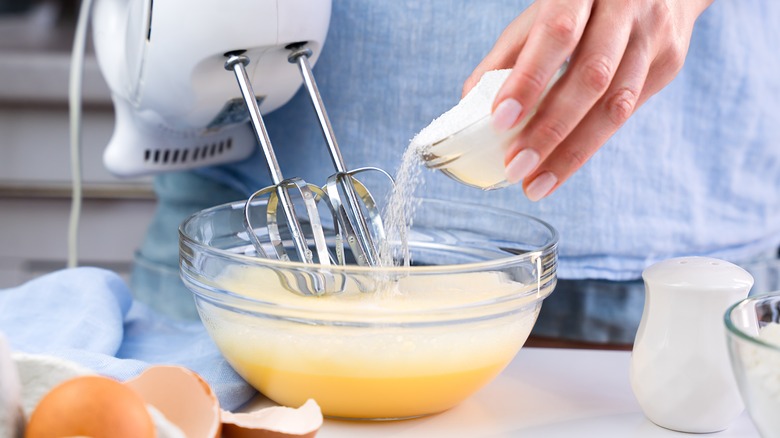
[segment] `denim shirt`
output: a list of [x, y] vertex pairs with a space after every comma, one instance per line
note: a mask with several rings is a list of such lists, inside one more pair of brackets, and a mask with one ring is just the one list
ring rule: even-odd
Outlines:
[[[780, 30], [780, 2], [747, 0], [738, 2], [716, 1], [697, 21], [685, 66], [673, 82], [643, 105], [588, 163], [549, 197], [535, 203], [528, 201], [518, 186], [486, 193], [460, 184], [436, 172], [425, 172], [425, 182], [416, 195], [487, 204], [525, 212], [551, 223], [560, 233], [560, 279], [637, 280], [646, 266], [658, 260], [683, 255], [711, 256], [735, 261], [777, 246], [780, 241], [780, 112]], [[394, 1], [334, 0], [329, 36], [314, 72], [348, 167], [379, 166], [393, 173], [410, 139], [433, 119], [459, 102], [462, 84], [504, 29], [530, 2], [524, 1]], [[284, 174], [320, 184], [334, 171], [307, 95], [301, 90], [287, 105], [265, 117]], [[260, 153], [243, 162], [204, 170], [200, 173], [226, 184], [246, 195], [269, 183], [266, 166]]]

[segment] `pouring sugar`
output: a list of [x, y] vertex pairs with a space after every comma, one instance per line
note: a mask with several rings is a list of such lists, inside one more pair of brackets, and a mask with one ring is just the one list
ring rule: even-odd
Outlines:
[[412, 224], [413, 215], [418, 202], [414, 195], [416, 189], [422, 185], [424, 180], [421, 174], [421, 164], [419, 151], [411, 144], [405, 152], [395, 176], [393, 189], [388, 196], [382, 216], [386, 237], [379, 245], [380, 266], [387, 267], [395, 266], [396, 262], [408, 267], [411, 263], [411, 256], [408, 244], [408, 234]]
[[[423, 183], [420, 164], [438, 170], [464, 184], [488, 190], [504, 187], [508, 184], [505, 178], [504, 159], [510, 142], [525, 125], [535, 112], [536, 108], [511, 130], [498, 133], [492, 126], [491, 119], [492, 105], [501, 87], [511, 73], [511, 68], [485, 72], [479, 82], [455, 106], [438, 117], [413, 137], [404, 154], [395, 176], [395, 184], [386, 201], [382, 216], [386, 237], [379, 245], [379, 266], [388, 267], [398, 264], [409, 266], [411, 262], [407, 240], [417, 202], [414, 193]], [[565, 64], [553, 78], [542, 95], [542, 99], [565, 70]]]
[[[386, 202], [382, 217], [387, 237], [380, 245], [380, 266], [392, 266], [397, 263], [410, 266], [410, 255], [407, 240], [417, 202], [414, 193], [424, 182], [421, 173], [422, 161], [431, 145], [458, 132], [465, 127], [490, 117], [492, 104], [499, 89], [510, 73], [511, 69], [488, 71], [479, 82], [457, 105], [434, 120], [416, 135], [407, 147], [395, 176], [395, 185]], [[475, 166], [475, 172], [485, 173], [481, 166]], [[498, 171], [503, 179], [503, 164]], [[497, 159], [503, 163], [503, 155]], [[496, 161], [494, 156], [488, 161]], [[494, 169], [486, 173], [495, 173]]]

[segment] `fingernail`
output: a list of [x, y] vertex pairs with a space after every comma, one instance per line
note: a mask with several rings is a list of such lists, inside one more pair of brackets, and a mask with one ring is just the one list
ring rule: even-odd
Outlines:
[[544, 172], [535, 178], [527, 187], [525, 191], [527, 198], [532, 201], [538, 201], [547, 195], [552, 189], [558, 181], [556, 176], [550, 172]]
[[509, 130], [516, 122], [522, 110], [522, 105], [514, 99], [509, 98], [502, 101], [496, 108], [493, 114], [493, 126], [497, 131], [501, 132]]
[[505, 169], [505, 175], [508, 182], [514, 184], [520, 181], [536, 168], [540, 160], [540, 156], [534, 149], [524, 149], [517, 153], [507, 165]]

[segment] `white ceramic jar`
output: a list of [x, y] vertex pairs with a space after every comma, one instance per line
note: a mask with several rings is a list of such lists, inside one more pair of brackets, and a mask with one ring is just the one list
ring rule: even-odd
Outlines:
[[646, 292], [644, 311], [632, 352], [630, 376], [633, 391], [645, 415], [657, 425], [676, 431], [695, 433], [708, 433], [726, 429], [744, 408], [731, 368], [722, 318], [730, 305], [746, 297], [753, 284], [753, 277], [742, 268], [726, 261], [702, 257], [686, 257], [666, 260], [648, 267], [643, 273]]

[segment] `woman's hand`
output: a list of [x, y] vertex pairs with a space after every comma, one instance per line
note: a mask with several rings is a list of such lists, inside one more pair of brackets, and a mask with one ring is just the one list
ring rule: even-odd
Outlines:
[[695, 20], [714, 0], [538, 0], [517, 17], [504, 31], [488, 54], [463, 85], [464, 95], [475, 85], [484, 72], [495, 69], [514, 68], [498, 94], [493, 109], [493, 123], [497, 129], [508, 130], [534, 108], [547, 84], [564, 62], [569, 59], [567, 72], [551, 90], [536, 114], [514, 141], [505, 158], [507, 179], [513, 183], [521, 181], [527, 197], [535, 201], [547, 196], [584, 164], [633, 113], [640, 105], [670, 82], [682, 67], [688, 48]]

